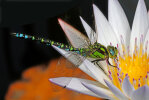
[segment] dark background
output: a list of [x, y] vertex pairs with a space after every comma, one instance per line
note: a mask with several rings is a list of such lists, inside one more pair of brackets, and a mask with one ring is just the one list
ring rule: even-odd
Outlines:
[[[14, 82], [15, 80], [20, 79], [22, 71], [30, 67], [30, 66], [37, 65], [43, 63], [48, 63], [50, 59], [57, 58], [55, 57], [61, 56], [52, 48], [29, 40], [25, 40], [11, 37], [9, 33], [16, 32], [20, 32], [37, 36], [39, 36], [51, 39], [55, 41], [61, 42], [67, 44], [67, 41], [63, 32], [59, 24], [58, 23], [57, 18], [61, 18], [67, 22], [75, 27], [82, 32], [85, 33], [85, 31], [83, 28], [79, 18], [80, 14], [94, 29], [93, 22], [92, 4], [94, 3], [100, 8], [107, 18], [107, 0], [0, 0], [0, 100], [4, 100], [3, 99], [10, 83]], [[129, 22], [132, 23], [132, 21], [135, 9], [137, 3], [136, 1], [138, 0], [120, 0], [121, 3], [124, 8], [125, 12], [127, 12], [127, 16], [129, 17]]]

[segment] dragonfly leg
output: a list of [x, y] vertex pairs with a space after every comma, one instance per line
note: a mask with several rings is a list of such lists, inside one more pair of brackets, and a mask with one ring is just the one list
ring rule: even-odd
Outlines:
[[113, 67], [118, 67], [113, 65], [109, 62], [109, 59], [106, 59], [106, 61], [108, 64], [109, 65]]
[[93, 64], [99, 66], [98, 61], [100, 60], [94, 60], [90, 62], [95, 63]]
[[106, 59], [97, 59], [92, 61], [90, 61], [94, 63], [95, 62], [102, 61]]
[[90, 61], [98, 66], [100, 66], [98, 62], [101, 61], [106, 60], [104, 59], [97, 59], [92, 61]]
[[105, 70], [100, 66], [98, 62], [101, 61], [103, 61], [103, 59], [99, 59], [97, 60], [90, 61], [95, 64], [93, 65], [97, 65], [101, 70], [104, 70], [102, 71], [106, 74]]
[[[98, 61], [102, 61], [105, 60], [105, 59], [99, 59], [91, 61], [93, 63], [98, 65], [99, 67]], [[113, 67], [118, 67], [113, 65], [109, 62], [109, 59], [107, 59], [106, 60], [107, 63], [109, 65]]]

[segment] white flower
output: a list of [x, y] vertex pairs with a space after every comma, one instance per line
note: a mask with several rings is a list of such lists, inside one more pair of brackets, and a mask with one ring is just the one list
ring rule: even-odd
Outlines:
[[[149, 45], [148, 43], [149, 39], [149, 21], [147, 11], [144, 0], [139, 0], [133, 22], [132, 28], [130, 31], [130, 27], [128, 21], [124, 12], [118, 1], [119, 0], [109, 0], [108, 9], [108, 21], [99, 9], [94, 5], [93, 6], [94, 14], [95, 18], [96, 32], [94, 32], [88, 24], [81, 18], [82, 23], [89, 38], [88, 40], [84, 35], [74, 28], [65, 22], [59, 19], [60, 24], [71, 43], [75, 48], [83, 47], [87, 47], [87, 41], [91, 41], [92, 45], [96, 41], [106, 46], [110, 44], [117, 47], [119, 51], [119, 56], [118, 69], [107, 65], [105, 61], [99, 61], [100, 67], [96, 66], [87, 59], [83, 61], [83, 63], [78, 67], [86, 73], [96, 80], [96, 81], [87, 80], [73, 77], [67, 77], [51, 78], [50, 81], [56, 84], [78, 92], [93, 96], [107, 99], [134, 100], [149, 100], [149, 63], [149, 49], [147, 48]], [[74, 59], [69, 57], [71, 54], [54, 46], [53, 47], [57, 50], [63, 55], [67, 58], [74, 63], [76, 63]]]

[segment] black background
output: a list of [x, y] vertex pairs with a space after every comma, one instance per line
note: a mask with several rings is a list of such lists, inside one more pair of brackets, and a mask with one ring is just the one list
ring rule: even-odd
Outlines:
[[[60, 56], [54, 49], [29, 40], [25, 40], [16, 38], [12, 38], [9, 33], [16, 32], [20, 32], [37, 36], [45, 37], [59, 42], [66, 43], [67, 45], [67, 41], [65, 36], [59, 24], [58, 23], [57, 18], [61, 18], [67, 22], [75, 27], [82, 32], [85, 33], [85, 31], [83, 28], [79, 18], [80, 14], [94, 29], [93, 22], [92, 4], [94, 3], [98, 6], [105, 15], [107, 18], [107, 7], [108, 3], [107, 0], [56, 0], [58, 1], [50, 0], [43, 0], [45, 1], [39, 0], [35, 1], [37, 0], [30, 1], [26, 0], [0, 0], [0, 21], [1, 19], [0, 26], [0, 100], [3, 100], [5, 94], [8, 88], [9, 84], [13, 82], [18, 79], [20, 79], [22, 71], [30, 67], [30, 66], [48, 62], [49, 60], [57, 57]], [[137, 3], [136, 0], [124, 0], [120, 0], [124, 9], [127, 13], [127, 15], [129, 18], [129, 22], [132, 23], [133, 16], [135, 9]]]

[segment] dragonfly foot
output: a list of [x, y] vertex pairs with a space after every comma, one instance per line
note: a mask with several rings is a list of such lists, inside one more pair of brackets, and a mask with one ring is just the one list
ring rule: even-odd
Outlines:
[[110, 63], [108, 58], [106, 61], [108, 65], [113, 66], [111, 67], [116, 67], [116, 68], [118, 67], [111, 64]]

